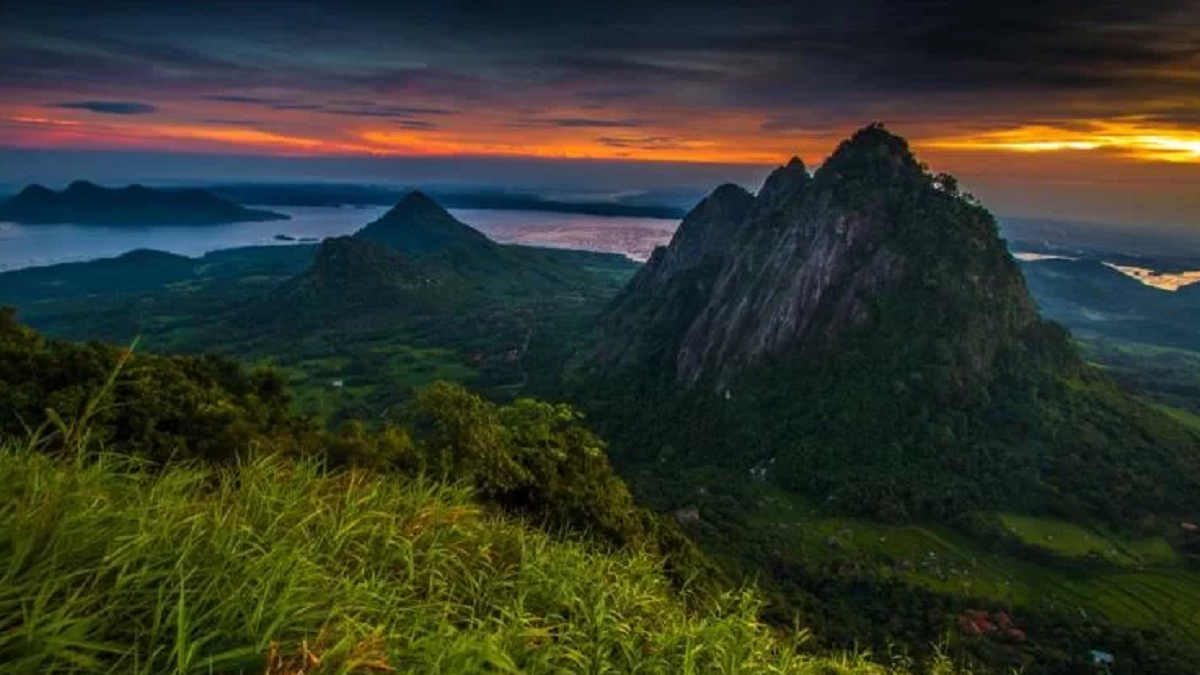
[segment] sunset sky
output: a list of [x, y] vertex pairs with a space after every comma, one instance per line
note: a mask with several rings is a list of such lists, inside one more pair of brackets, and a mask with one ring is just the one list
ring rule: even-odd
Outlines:
[[70, 181], [73, 167], [86, 166], [94, 180], [107, 169], [133, 180], [139, 166], [210, 179], [262, 178], [281, 165], [277, 178], [388, 179], [391, 169], [407, 178], [434, 159], [441, 172], [503, 183], [507, 166], [543, 167], [529, 175], [566, 176], [583, 187], [592, 169], [614, 186], [632, 190], [650, 175], [655, 187], [754, 180], [795, 153], [814, 166], [852, 129], [878, 119], [908, 139], [934, 169], [951, 171], [999, 213], [1200, 229], [1200, 4], [1197, 0], [1085, 1], [829, 0], [781, 3], [521, 2], [360, 3], [346, 2], [268, 3], [0, 2], [0, 182]]

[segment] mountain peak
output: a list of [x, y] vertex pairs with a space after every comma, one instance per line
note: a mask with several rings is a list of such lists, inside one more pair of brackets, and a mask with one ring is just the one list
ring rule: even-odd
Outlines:
[[355, 236], [384, 244], [407, 255], [418, 258], [452, 248], [490, 248], [496, 245], [485, 235], [456, 219], [433, 199], [418, 191], [412, 191], [406, 195], [391, 209], [379, 219], [360, 230]]
[[419, 190], [413, 190], [408, 193], [395, 205], [391, 211], [403, 212], [426, 211], [433, 213], [444, 214], [449, 217], [449, 214], [438, 202]]
[[73, 195], [93, 193], [103, 190], [100, 186], [92, 182], [85, 180], [77, 180], [70, 183], [64, 191], [64, 195]]
[[52, 190], [40, 184], [30, 184], [19, 192], [12, 200], [39, 200], [54, 197], [56, 193]]
[[794, 198], [799, 196], [810, 179], [808, 172], [802, 160], [798, 156], [793, 156], [786, 165], [777, 168], [768, 176], [758, 194], [758, 202], [755, 209], [760, 213], [775, 210], [783, 207]]
[[876, 177], [882, 180], [894, 180], [902, 177], [910, 179], [922, 177], [923, 171], [910, 149], [905, 139], [888, 131], [882, 123], [873, 123], [858, 130], [848, 139], [842, 142], [830, 157], [821, 167], [817, 174], [849, 174], [861, 179]]
[[728, 183], [719, 186], [686, 215], [673, 237], [670, 245], [656, 267], [656, 274], [665, 278], [724, 253], [741, 225], [754, 202], [754, 197], [743, 188], [734, 184]]

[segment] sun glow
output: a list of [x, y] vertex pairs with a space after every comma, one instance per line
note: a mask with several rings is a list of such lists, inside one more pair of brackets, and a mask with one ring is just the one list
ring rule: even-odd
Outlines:
[[1139, 117], [1112, 121], [1090, 121], [1064, 126], [1032, 125], [974, 135], [931, 139], [921, 144], [927, 147], [950, 150], [971, 150], [1025, 152], [1082, 151], [1108, 151], [1141, 160], [1187, 163], [1200, 163], [1200, 131], [1173, 127], [1155, 127]]

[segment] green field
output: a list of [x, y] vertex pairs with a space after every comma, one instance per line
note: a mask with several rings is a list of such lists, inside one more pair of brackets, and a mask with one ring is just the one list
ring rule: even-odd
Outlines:
[[1128, 538], [1058, 520], [1007, 513], [993, 515], [1002, 530], [1049, 554], [1043, 561], [1011, 552], [997, 552], [946, 526], [927, 524], [892, 524], [824, 515], [811, 504], [761, 484], [755, 488], [761, 495], [750, 522], [753, 527], [770, 531], [776, 541], [786, 542], [798, 559], [870, 563], [881, 578], [903, 580], [932, 590], [1023, 607], [1036, 606], [1098, 615], [1115, 624], [1132, 628], [1166, 627], [1192, 640], [1200, 640], [1200, 571], [1189, 565], [1162, 537]]

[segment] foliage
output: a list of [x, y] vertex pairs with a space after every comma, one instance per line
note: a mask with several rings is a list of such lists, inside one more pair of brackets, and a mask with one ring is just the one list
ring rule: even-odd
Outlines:
[[[289, 396], [279, 375], [267, 370], [247, 372], [231, 360], [210, 356], [179, 356], [167, 357], [133, 354], [129, 350], [98, 343], [76, 344], [46, 339], [18, 323], [11, 308], [0, 310], [0, 411], [0, 434], [23, 435], [50, 422], [61, 428], [63, 421], [87, 416], [94, 442], [136, 449], [139, 454], [157, 461], [192, 458], [227, 459], [250, 448], [253, 442], [275, 437], [290, 437], [305, 427], [289, 415]], [[70, 445], [71, 437], [62, 434], [44, 440], [61, 449]], [[120, 370], [120, 379], [111, 380], [114, 370]]]
[[584, 544], [556, 540], [517, 521], [482, 513], [464, 490], [357, 470], [326, 473], [314, 462], [264, 458], [219, 469], [194, 464], [174, 465], [157, 475], [136, 471], [119, 457], [103, 454], [85, 462], [65, 462], [7, 447], [0, 452], [0, 549], [8, 552], [0, 586], [0, 661], [7, 672], [139, 673], [285, 673], [474, 672], [803, 673], [883, 674], [886, 670], [861, 659], [805, 657], [794, 650], [804, 633], [779, 634], [757, 620], [759, 601], [748, 592], [732, 593], [692, 611], [671, 589], [655, 556], [635, 550], [603, 554]]
[[642, 546], [667, 556], [679, 579], [704, 572], [714, 583], [721, 581], [686, 539], [637, 505], [606, 457], [604, 444], [582, 424], [582, 416], [569, 406], [523, 398], [502, 407], [456, 385], [439, 382], [422, 391], [401, 416], [405, 426], [387, 425], [375, 433], [356, 421], [345, 422], [337, 433], [329, 433], [292, 416], [286, 405], [290, 397], [279, 377], [267, 369], [248, 374], [233, 362], [216, 357], [166, 357], [137, 354], [97, 343], [81, 345], [46, 339], [16, 322], [11, 310], [0, 315], [0, 408], [14, 412], [0, 434], [18, 438], [37, 428], [29, 442], [35, 447], [61, 454], [78, 445], [103, 445], [146, 460], [161, 468], [166, 462], [189, 459], [224, 462], [255, 454], [314, 455], [340, 466], [368, 466], [413, 476], [425, 475], [473, 487], [482, 500], [531, 519], [555, 531], [580, 533], [611, 546]]

